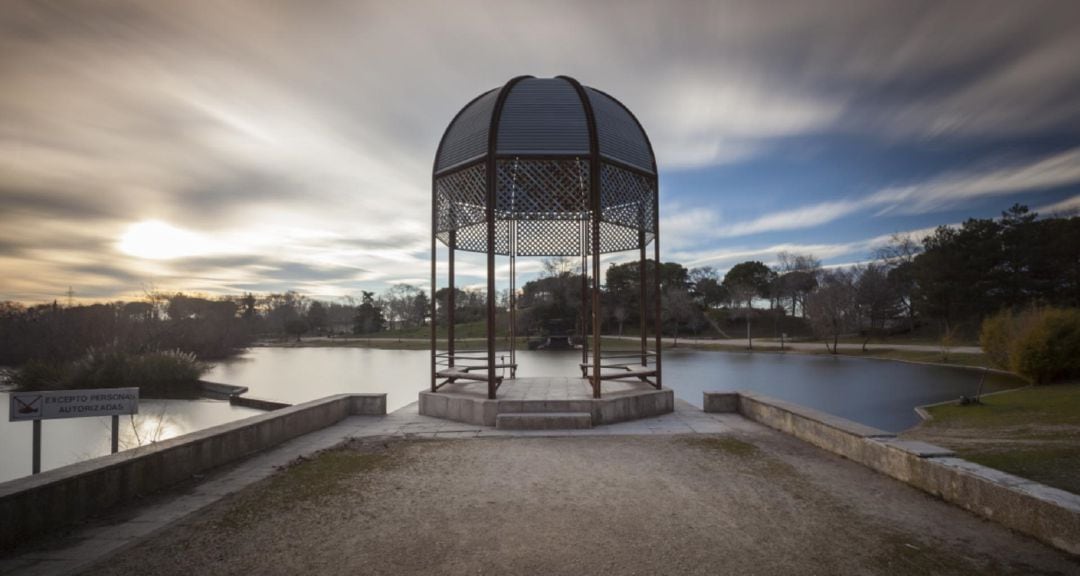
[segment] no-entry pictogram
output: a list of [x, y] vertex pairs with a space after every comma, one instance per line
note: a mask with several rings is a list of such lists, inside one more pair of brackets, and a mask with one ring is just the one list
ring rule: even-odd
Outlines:
[[12, 395], [12, 401], [11, 412], [13, 416], [11, 420], [15, 419], [14, 415], [26, 418], [33, 418], [41, 414], [42, 395]]

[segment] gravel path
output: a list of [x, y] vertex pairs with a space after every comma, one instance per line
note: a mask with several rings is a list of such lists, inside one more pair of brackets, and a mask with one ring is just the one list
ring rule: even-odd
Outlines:
[[1080, 561], [937, 500], [907, 486], [770, 430], [749, 426], [733, 435], [519, 438], [455, 440], [360, 440], [295, 466], [218, 503], [194, 520], [172, 528], [89, 571], [93, 574], [533, 574], [936, 574], [1080, 574]]

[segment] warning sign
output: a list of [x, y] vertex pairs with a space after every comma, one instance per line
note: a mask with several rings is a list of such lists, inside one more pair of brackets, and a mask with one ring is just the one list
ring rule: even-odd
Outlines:
[[10, 393], [9, 421], [16, 421], [134, 414], [138, 412], [138, 388], [116, 388], [83, 390], [45, 391], [21, 393]]

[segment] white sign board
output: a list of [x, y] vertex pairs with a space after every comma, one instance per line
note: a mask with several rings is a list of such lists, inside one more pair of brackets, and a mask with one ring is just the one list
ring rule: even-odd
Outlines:
[[82, 390], [46, 391], [28, 392], [10, 392], [9, 421], [20, 421], [134, 414], [138, 412], [139, 389], [135, 387]]

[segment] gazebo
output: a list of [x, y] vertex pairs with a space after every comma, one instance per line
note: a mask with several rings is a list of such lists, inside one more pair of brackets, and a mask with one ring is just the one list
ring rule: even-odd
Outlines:
[[[569, 77], [543, 78], [520, 76], [473, 99], [452, 119], [439, 144], [433, 170], [431, 261], [431, 393], [454, 382], [487, 382], [487, 398], [495, 400], [505, 372], [516, 378], [516, 262], [518, 257], [581, 257], [582, 302], [578, 333], [582, 348], [581, 371], [591, 386], [592, 398], [601, 398], [603, 380], [634, 379], [661, 388], [658, 181], [655, 158], [647, 134], [632, 113], [616, 99]], [[639, 259], [640, 350], [602, 355], [600, 332], [602, 316], [600, 297], [601, 254], [637, 250]], [[486, 346], [480, 349], [458, 350], [455, 345], [455, 251], [486, 254]], [[509, 269], [509, 349], [496, 350], [496, 256], [507, 257]], [[447, 247], [446, 346], [439, 350], [436, 291], [439, 241]], [[655, 343], [652, 352], [648, 347], [646, 303], [651, 302]], [[652, 242], [655, 265], [648, 271], [646, 247]]]

